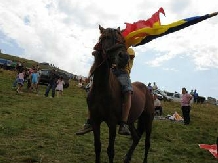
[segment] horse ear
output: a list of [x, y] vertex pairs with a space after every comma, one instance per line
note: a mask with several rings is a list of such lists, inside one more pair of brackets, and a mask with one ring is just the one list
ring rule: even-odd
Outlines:
[[103, 33], [104, 28], [100, 25], [99, 26], [100, 33]]

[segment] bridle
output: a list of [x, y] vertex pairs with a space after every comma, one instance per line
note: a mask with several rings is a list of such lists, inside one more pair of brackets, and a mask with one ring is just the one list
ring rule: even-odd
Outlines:
[[[116, 29], [109, 28], [105, 30], [109, 30], [110, 36], [108, 36], [108, 34], [105, 35], [103, 32], [99, 39], [100, 44], [101, 42], [101, 46], [103, 53], [103, 54], [107, 55], [106, 54], [117, 49], [121, 47], [125, 47], [125, 41], [121, 34], [121, 32]], [[108, 37], [112, 37], [112, 46], [106, 49], [103, 47], [102, 46], [102, 42], [103, 40], [108, 38]], [[121, 35], [120, 36], [118, 39], [117, 34]]]
[[[108, 34], [104, 34], [104, 31], [101, 35], [99, 39], [99, 42], [95, 45], [96, 49], [94, 50], [100, 51], [98, 52], [102, 55], [103, 59], [99, 65], [90, 73], [90, 77], [93, 76], [94, 73], [96, 69], [98, 69], [104, 62], [108, 60], [109, 56], [108, 54], [111, 52], [121, 48], [126, 48], [125, 43], [125, 41], [121, 34], [121, 32], [116, 29], [109, 28], [104, 30], [109, 30], [109, 36]], [[110, 38], [108, 37], [112, 37], [113, 41], [112, 39], [112, 46], [111, 46], [108, 48], [103, 47], [102, 41], [103, 43], [104, 39]], [[117, 37], [117, 33], [122, 37], [119, 38]], [[97, 55], [99, 55], [98, 53]]]

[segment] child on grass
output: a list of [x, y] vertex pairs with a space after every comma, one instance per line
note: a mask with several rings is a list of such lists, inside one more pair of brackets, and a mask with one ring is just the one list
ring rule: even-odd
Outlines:
[[38, 74], [37, 69], [33, 69], [33, 73], [31, 75], [31, 85], [32, 89], [36, 89], [35, 90], [38, 95], [38, 87], [39, 73]]
[[59, 97], [63, 95], [63, 86], [65, 83], [62, 76], [61, 75], [57, 82], [57, 86], [56, 89], [57, 93], [57, 97]]
[[23, 84], [24, 86], [24, 82], [25, 70], [23, 69], [19, 69], [18, 77], [18, 81], [17, 84], [18, 82], [18, 87], [16, 91], [18, 93], [23, 93], [22, 90]]

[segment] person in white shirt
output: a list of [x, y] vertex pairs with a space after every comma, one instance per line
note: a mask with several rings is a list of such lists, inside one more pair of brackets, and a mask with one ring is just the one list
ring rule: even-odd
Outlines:
[[156, 84], [156, 82], [154, 82], [153, 85], [153, 90], [157, 90], [158, 88]]
[[154, 94], [154, 102], [155, 114], [157, 114], [159, 110], [160, 114], [161, 117], [162, 115], [162, 109], [163, 111], [160, 100], [158, 99], [156, 94]]
[[57, 93], [57, 97], [59, 97], [63, 95], [63, 86], [65, 83], [62, 76], [60, 76], [60, 77], [57, 81], [57, 85], [56, 89]]
[[23, 93], [22, 90], [22, 88], [24, 84], [24, 80], [25, 70], [21, 68], [20, 70], [19, 68], [18, 79], [18, 87], [16, 91], [18, 93]]

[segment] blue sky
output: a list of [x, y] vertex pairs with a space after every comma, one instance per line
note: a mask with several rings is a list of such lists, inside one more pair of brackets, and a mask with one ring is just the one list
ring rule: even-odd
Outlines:
[[[41, 62], [48, 62], [56, 65], [56, 66], [75, 74], [86, 76], [93, 61], [91, 53], [93, 47], [97, 41], [99, 36], [98, 24], [100, 24], [104, 27], [121, 28], [125, 27], [124, 22], [131, 23], [143, 19], [147, 19], [161, 7], [165, 10], [166, 16], [161, 16], [161, 24], [167, 24], [185, 18], [217, 12], [218, 0], [199, 1], [195, 0], [164, 0], [148, 1], [138, 0], [134, 2], [131, 0], [119, 1], [93, 0], [85, 1], [75, 0], [71, 1], [65, 0], [40, 0], [36, 1], [16, 0], [16, 4], [13, 0], [0, 0], [0, 48], [2, 52]], [[181, 92], [181, 87], [186, 87], [189, 91], [196, 88], [199, 94], [206, 97], [210, 96], [218, 99], [218, 48], [217, 44], [218, 40], [218, 16], [216, 16], [182, 30], [154, 40], [147, 44], [134, 48], [136, 55], [131, 75], [132, 81], [140, 81], [146, 84], [156, 82], [159, 88], [163, 90]]]
[[2, 33], [1, 29], [0, 31], [0, 48], [2, 53], [6, 53], [12, 55], [18, 55], [18, 56], [23, 54], [24, 52], [24, 50], [20, 47], [19, 46], [16, 41], [17, 40], [14, 40], [8, 37], [7, 36], [6, 34]]

